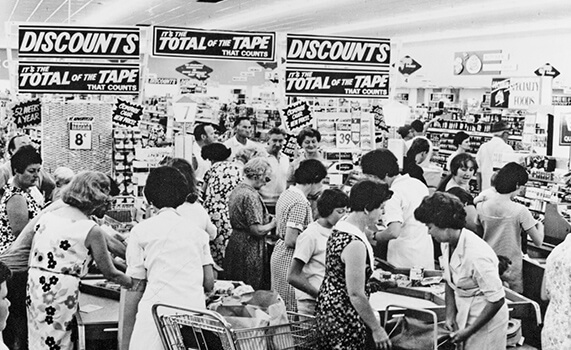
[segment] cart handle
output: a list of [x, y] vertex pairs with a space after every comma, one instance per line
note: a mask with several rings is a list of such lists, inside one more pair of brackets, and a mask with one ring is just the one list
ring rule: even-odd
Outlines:
[[[421, 313], [425, 313], [432, 316], [433, 322], [433, 327], [434, 335], [433, 340], [434, 350], [438, 350], [438, 338], [437, 340], [438, 325], [437, 316], [435, 312], [431, 310], [419, 308], [410, 307], [394, 304], [388, 304], [385, 309], [384, 321], [384, 325], [386, 325], [388, 321], [389, 310], [392, 308], [406, 310], [413, 310]], [[401, 316], [404, 317], [404, 314]]]

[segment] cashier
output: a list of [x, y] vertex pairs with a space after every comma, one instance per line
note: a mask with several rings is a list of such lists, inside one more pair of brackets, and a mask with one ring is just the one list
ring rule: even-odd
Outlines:
[[414, 213], [416, 219], [428, 226], [429, 234], [437, 241], [441, 243], [442, 252], [441, 265], [444, 268], [446, 313], [446, 326], [451, 332], [452, 343], [464, 344], [464, 350], [505, 349], [508, 320], [508, 311], [505, 299], [505, 294], [498, 271], [498, 259], [491, 247], [474, 233], [464, 228], [466, 217], [464, 207], [458, 198], [447, 193], [437, 192], [425, 198]]

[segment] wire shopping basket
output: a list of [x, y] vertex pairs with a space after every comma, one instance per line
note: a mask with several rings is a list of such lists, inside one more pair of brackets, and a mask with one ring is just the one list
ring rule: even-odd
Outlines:
[[189, 309], [163, 304], [155, 304], [152, 308], [152, 314], [160, 335], [165, 350], [283, 350], [288, 349], [303, 350], [316, 349], [318, 341], [315, 318], [311, 316], [288, 312], [287, 316], [289, 322], [285, 324], [254, 328], [235, 329], [217, 312], [202, 310]]

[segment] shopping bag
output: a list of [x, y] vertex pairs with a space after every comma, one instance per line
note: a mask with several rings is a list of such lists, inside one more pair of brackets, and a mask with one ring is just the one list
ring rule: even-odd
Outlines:
[[[214, 308], [216, 312], [222, 315], [225, 319], [231, 325], [233, 329], [238, 330], [257, 328], [267, 328], [270, 323], [270, 318], [268, 314], [256, 307], [248, 305], [229, 305], [217, 304]], [[269, 348], [266, 339], [266, 329], [259, 329], [240, 334], [247, 334], [240, 340], [241, 348], [251, 350], [265, 350]]]
[[427, 323], [417, 319], [404, 316], [396, 317], [388, 321], [385, 326], [385, 330], [389, 335], [392, 345], [392, 350], [434, 350], [434, 337], [437, 337], [438, 350], [454, 350], [456, 346], [447, 340], [450, 338], [450, 331], [445, 329], [443, 325], [439, 324], [437, 330], [437, 334], [434, 334], [434, 325], [431, 323]]
[[284, 302], [277, 292], [273, 291], [259, 290], [242, 296], [242, 303], [259, 308], [267, 313], [270, 319], [269, 323], [270, 327], [267, 331], [268, 335], [271, 335], [272, 340], [270, 349], [279, 349], [294, 348], [294, 339], [293, 339], [285, 304]]

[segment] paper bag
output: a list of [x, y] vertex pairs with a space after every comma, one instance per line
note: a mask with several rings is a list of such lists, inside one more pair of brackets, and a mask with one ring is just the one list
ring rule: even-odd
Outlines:
[[[231, 324], [232, 328], [236, 330], [266, 327], [270, 325], [270, 316], [263, 311], [255, 307], [247, 305], [228, 305], [218, 304], [212, 308], [224, 317], [227, 322]], [[244, 339], [240, 340], [241, 348], [256, 350], [264, 350], [268, 349], [266, 338], [265, 329], [257, 330], [246, 333]]]

